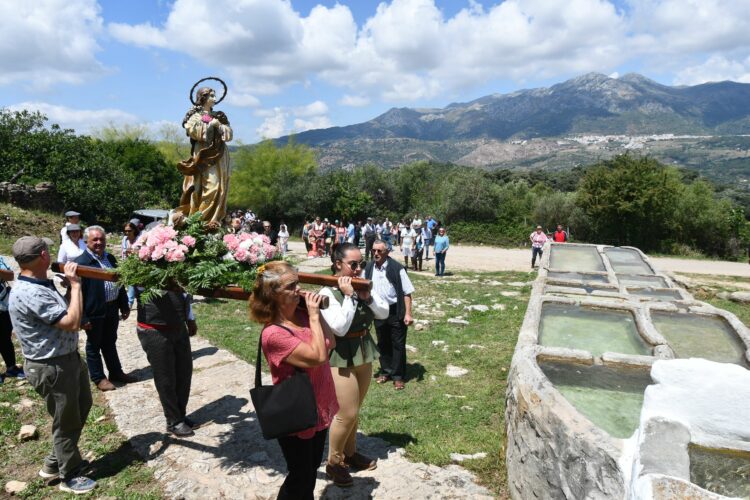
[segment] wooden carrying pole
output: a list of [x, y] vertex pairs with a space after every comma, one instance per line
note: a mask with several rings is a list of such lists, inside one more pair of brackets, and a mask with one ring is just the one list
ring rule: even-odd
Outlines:
[[10, 281], [14, 280], [14, 275], [13, 271], [7, 270], [0, 270], [0, 281]]
[[[207, 297], [220, 298], [225, 298], [239, 300], [248, 300], [250, 293], [244, 290], [240, 287], [232, 286], [213, 290], [199, 290], [200, 294]], [[78, 265], [76, 274], [80, 277], [108, 281], [117, 281], [119, 277], [117, 273], [90, 266], [86, 266]], [[301, 283], [335, 287], [338, 283], [338, 278], [334, 276], [308, 273], [297, 273]], [[352, 281], [353, 288], [358, 291], [370, 291], [372, 287], [372, 281], [360, 278], [354, 278]], [[63, 272], [63, 266], [59, 263], [52, 263], [51, 268], [53, 272], [59, 273]], [[328, 297], [324, 297], [321, 306], [324, 309], [328, 307]]]

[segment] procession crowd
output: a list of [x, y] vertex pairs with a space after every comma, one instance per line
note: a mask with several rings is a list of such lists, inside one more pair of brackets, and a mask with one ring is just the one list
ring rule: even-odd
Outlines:
[[[329, 256], [336, 285], [312, 293], [301, 290], [296, 270], [284, 260], [260, 265], [250, 301], [250, 317], [264, 326], [258, 344], [268, 362], [274, 385], [290, 379], [301, 370], [309, 376], [315, 403], [315, 424], [294, 428], [298, 412], [290, 410], [281, 420], [295, 430], [276, 436], [289, 470], [278, 498], [312, 498], [316, 475], [327, 439], [326, 476], [339, 486], [351, 486], [353, 472], [377, 468], [377, 460], [357, 452], [356, 439], [359, 413], [373, 378], [379, 384], [391, 383], [397, 391], [406, 389], [406, 335], [412, 321], [412, 296], [415, 291], [406, 269], [421, 270], [433, 246], [436, 276], [443, 276], [449, 242], [445, 227], [431, 217], [421, 219], [418, 214], [395, 223], [385, 219], [346, 223], [318, 217], [304, 224], [301, 234], [310, 256]], [[117, 386], [138, 381], [123, 371], [117, 350], [117, 328], [137, 304], [136, 334], [153, 370], [154, 383], [164, 412], [167, 432], [181, 438], [191, 437], [199, 424], [187, 416], [192, 374], [190, 338], [199, 330], [187, 293], [171, 290], [149, 301], [140, 301], [140, 287], [121, 287], [115, 282], [78, 277], [77, 265], [113, 269], [119, 259], [107, 251], [107, 232], [96, 224], [82, 229], [77, 211], [70, 211], [60, 234], [61, 244], [56, 259], [50, 255], [50, 241], [32, 236], [21, 237], [13, 246], [13, 256], [22, 270], [12, 288], [0, 280], [0, 350], [6, 365], [5, 376], [25, 378], [45, 400], [52, 419], [52, 448], [38, 474], [45, 479], [59, 479], [62, 490], [74, 493], [90, 492], [97, 484], [86, 475], [90, 464], [82, 458], [77, 445], [92, 402], [89, 379], [99, 391], [116, 390]], [[250, 211], [231, 214], [228, 231], [265, 233], [283, 254], [289, 237], [285, 223], [277, 231]], [[127, 258], [144, 227], [137, 218], [125, 223], [118, 257]], [[539, 225], [530, 236], [533, 267], [548, 237]], [[58, 276], [66, 292], [62, 296], [47, 273], [55, 259], [64, 272]], [[23, 367], [17, 365], [10, 331], [18, 338], [25, 362]], [[78, 351], [79, 330], [86, 332], [85, 363]], [[559, 226], [551, 237], [558, 242], [567, 241], [569, 235]], [[353, 278], [370, 279], [372, 288], [354, 288]], [[404, 265], [389, 256], [394, 248], [400, 249]], [[0, 256], [0, 270], [9, 268]], [[376, 373], [372, 366], [376, 360], [380, 363]], [[326, 296], [328, 307], [320, 306]]]
[[[59, 480], [59, 489], [73, 493], [91, 492], [97, 483], [87, 476], [91, 466], [79, 452], [78, 443], [92, 403], [89, 379], [99, 391], [109, 391], [138, 380], [123, 370], [116, 347], [119, 322], [128, 318], [134, 305], [137, 316], [136, 333], [149, 362], [169, 433], [182, 439], [192, 436], [199, 425], [187, 416], [192, 374], [190, 338], [199, 330], [188, 294], [171, 290], [147, 302], [139, 299], [142, 289], [76, 275], [79, 265], [106, 269], [117, 268], [118, 258], [126, 258], [144, 227], [136, 218], [125, 224], [118, 257], [109, 252], [105, 228], [94, 225], [82, 229], [78, 212], [70, 211], [62, 231], [57, 259], [50, 254], [51, 240], [26, 235], [13, 243], [13, 255], [21, 270], [12, 287], [3, 280], [0, 308], [3, 353], [8, 377], [25, 378], [44, 399], [52, 419], [52, 447], [38, 474], [47, 480]], [[251, 317], [263, 325], [260, 341], [275, 384], [301, 369], [307, 373], [314, 391], [317, 420], [314, 426], [278, 437], [289, 471], [278, 498], [311, 498], [326, 438], [330, 444], [325, 474], [342, 488], [352, 484], [351, 472], [376, 468], [377, 461], [356, 451], [356, 436], [359, 412], [372, 379], [380, 384], [391, 383], [395, 390], [404, 390], [406, 381], [406, 334], [412, 321], [411, 300], [414, 288], [403, 265], [388, 256], [393, 244], [383, 237], [369, 238], [376, 226], [368, 221], [363, 232], [371, 259], [366, 262], [358, 245], [337, 241], [328, 250], [337, 285], [312, 294], [301, 290], [295, 269], [285, 261], [272, 261], [259, 268], [250, 303]], [[270, 237], [273, 232], [268, 222], [245, 219], [244, 214], [240, 226], [229, 231], [261, 230]], [[24, 367], [17, 365], [10, 332], [16, 333], [24, 359]], [[373, 287], [355, 291], [352, 278], [367, 277]], [[420, 226], [405, 228], [398, 240], [413, 241]], [[50, 265], [57, 260], [61, 267], [57, 285], [48, 276]], [[85, 332], [85, 362], [78, 349], [79, 330]], [[276, 245], [288, 238], [283, 230], [275, 233]], [[320, 306], [323, 296], [330, 298], [327, 309]], [[374, 379], [372, 365], [377, 359], [380, 365]], [[0, 269], [9, 269], [1, 256]]]

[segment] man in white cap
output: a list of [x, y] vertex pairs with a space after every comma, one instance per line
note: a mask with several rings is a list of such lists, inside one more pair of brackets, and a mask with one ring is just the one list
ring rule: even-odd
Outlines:
[[63, 243], [69, 239], [67, 231], [67, 226], [70, 224], [80, 224], [80, 213], [72, 210], [65, 212], [66, 222], [60, 232], [61, 238], [61, 243]]

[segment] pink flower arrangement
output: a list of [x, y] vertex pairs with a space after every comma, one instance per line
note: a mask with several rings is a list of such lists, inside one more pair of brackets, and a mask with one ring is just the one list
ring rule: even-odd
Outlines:
[[184, 261], [190, 247], [195, 246], [195, 239], [190, 236], [184, 236], [179, 242], [177, 231], [173, 228], [169, 226], [158, 226], [153, 229], [141, 235], [134, 245], [134, 249], [137, 251], [139, 259], [143, 261], [156, 261], [163, 260], [167, 262], [180, 262]]
[[273, 259], [276, 253], [276, 248], [270, 243], [270, 239], [266, 236], [255, 233], [241, 233], [239, 234], [228, 234], [223, 237], [223, 241], [229, 251], [224, 259], [233, 259], [239, 262], [245, 262], [252, 265], [261, 264], [266, 261]]

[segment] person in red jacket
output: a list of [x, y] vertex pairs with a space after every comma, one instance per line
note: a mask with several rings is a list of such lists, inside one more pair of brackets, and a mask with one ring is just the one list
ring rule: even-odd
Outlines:
[[558, 223], [556, 230], [553, 235], [553, 241], [559, 243], [567, 242], [568, 240], [568, 236], [567, 232], [563, 230], [562, 226]]

